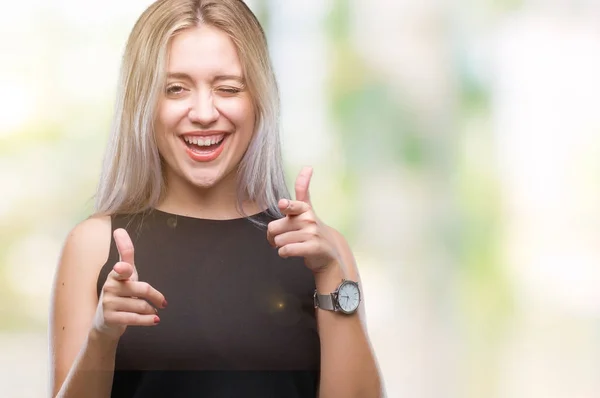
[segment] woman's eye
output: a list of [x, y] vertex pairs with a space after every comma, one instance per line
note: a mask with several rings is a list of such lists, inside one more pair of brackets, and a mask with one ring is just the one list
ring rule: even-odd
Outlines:
[[167, 86], [166, 93], [169, 94], [173, 95], [180, 94], [182, 91], [183, 93], [184, 88], [182, 86], [178, 85], [172, 85], [168, 87]]
[[228, 94], [237, 94], [241, 92], [241, 89], [232, 87], [222, 87], [218, 88], [218, 91]]

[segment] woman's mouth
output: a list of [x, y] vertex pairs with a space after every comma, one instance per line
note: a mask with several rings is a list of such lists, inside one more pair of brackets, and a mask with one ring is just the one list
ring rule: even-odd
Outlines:
[[214, 160], [220, 155], [224, 147], [224, 143], [229, 135], [222, 133], [208, 136], [201, 136], [185, 135], [181, 137], [186, 147], [186, 151], [192, 160], [200, 162], [206, 162]]

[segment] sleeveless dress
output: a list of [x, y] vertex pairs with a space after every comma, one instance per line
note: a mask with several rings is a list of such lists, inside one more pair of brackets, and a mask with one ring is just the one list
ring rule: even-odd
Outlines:
[[[124, 227], [128, 232], [135, 247], [135, 263], [140, 281], [148, 282], [165, 296], [169, 306], [159, 310], [160, 323], [155, 326], [129, 326], [118, 343], [111, 397], [127, 398], [172, 397], [229, 398], [238, 397], [276, 397], [293, 398], [316, 397], [319, 380], [320, 360], [320, 344], [312, 298], [315, 287], [314, 277], [301, 258], [281, 259], [266, 238], [266, 229], [244, 218], [228, 220], [209, 220], [176, 215], [154, 209], [140, 214], [111, 216], [113, 230]], [[97, 283], [98, 297], [109, 272], [120, 257], [112, 236], [109, 257], [100, 271]], [[250, 217], [265, 224], [274, 219], [264, 212]]]

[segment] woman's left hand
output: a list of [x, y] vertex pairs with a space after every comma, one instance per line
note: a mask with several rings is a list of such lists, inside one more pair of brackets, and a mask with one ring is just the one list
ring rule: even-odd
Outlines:
[[327, 226], [318, 219], [312, 208], [309, 193], [309, 186], [312, 175], [312, 168], [306, 167], [301, 170], [295, 184], [296, 200], [281, 199], [278, 204], [280, 210], [284, 214], [283, 218], [269, 222], [267, 232], [267, 238], [271, 245], [278, 248], [278, 253], [282, 258], [293, 257], [304, 257], [306, 266], [314, 273], [319, 273], [341, 264], [339, 254], [335, 246], [334, 240]]

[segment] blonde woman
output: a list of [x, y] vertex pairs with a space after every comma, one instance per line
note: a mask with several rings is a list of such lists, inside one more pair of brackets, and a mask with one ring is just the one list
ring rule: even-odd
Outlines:
[[66, 239], [54, 282], [50, 324], [52, 396], [69, 397], [361, 397], [380, 397], [379, 371], [364, 327], [364, 314], [359, 275], [351, 251], [342, 236], [319, 220], [310, 206], [309, 187], [312, 170], [305, 167], [296, 179], [294, 199], [286, 192], [278, 132], [278, 93], [263, 31], [254, 15], [241, 0], [158, 0], [142, 14], [130, 35], [124, 55], [115, 117], [97, 193], [96, 213], [75, 227]]

